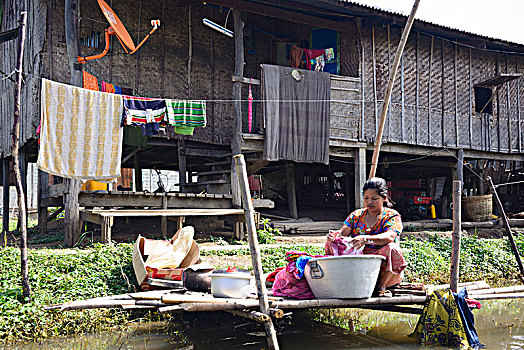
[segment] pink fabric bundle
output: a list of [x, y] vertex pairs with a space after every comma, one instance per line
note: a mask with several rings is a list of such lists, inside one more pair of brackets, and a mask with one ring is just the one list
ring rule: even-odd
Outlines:
[[251, 87], [251, 85], [249, 85], [248, 104], [248, 132], [251, 133], [252, 127], [252, 111], [253, 97]]
[[311, 299], [315, 298], [305, 278], [298, 279], [294, 277], [293, 272], [295, 269], [295, 262], [290, 262], [286, 268], [277, 273], [272, 289], [273, 294], [274, 296], [293, 297], [299, 299]]

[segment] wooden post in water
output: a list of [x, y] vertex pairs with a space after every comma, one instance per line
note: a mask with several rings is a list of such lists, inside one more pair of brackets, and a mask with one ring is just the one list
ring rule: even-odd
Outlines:
[[[415, 0], [414, 4], [404, 29], [402, 35], [394, 60], [392, 70], [390, 75], [382, 109], [377, 133], [375, 141], [375, 146], [372, 158], [372, 163], [369, 178], [371, 178], [375, 176], [380, 151], [385, 120], [391, 98], [392, 91], [396, 75], [405, 45], [409, 35], [420, 0]], [[364, 88], [362, 85], [362, 91]]]
[[[251, 199], [249, 188], [246, 166], [243, 154], [233, 156], [239, 183], [242, 200], [242, 204], [245, 214], [249, 246], [253, 269], [255, 277], [260, 310], [263, 314], [270, 315], [267, 293], [264, 281], [262, 279], [262, 265], [258, 243], [257, 232], [254, 217], [254, 208]], [[271, 319], [264, 323], [269, 349], [279, 349], [276, 333]]]
[[462, 181], [458, 180], [459, 181], [453, 181], [453, 221], [452, 244], [451, 264], [450, 279], [450, 287], [453, 292], [457, 292], [459, 279], [459, 269], [460, 253], [461, 231], [461, 208], [462, 186]]
[[[21, 110], [20, 103], [21, 99], [22, 77], [23, 61], [26, 32], [27, 12], [21, 12], [20, 16], [19, 35], [18, 58], [16, 69], [17, 71], [16, 86], [14, 100], [14, 120], [12, 132], [12, 151], [13, 165], [15, 176], [15, 182], [18, 196], [19, 218], [21, 237], [20, 241], [21, 259], [21, 275], [23, 294], [27, 301], [30, 301], [31, 294], [28, 276], [27, 235], [27, 214], [24, 187], [22, 179], [21, 168], [19, 154], [19, 145]], [[6, 212], [9, 213], [9, 207]]]
[[524, 283], [524, 267], [519, 253], [516, 245], [514, 239], [509, 222], [497, 192], [490, 176], [488, 175], [487, 180], [491, 189], [492, 193], [504, 223], [513, 253], [514, 253], [519, 270], [521, 274], [521, 279]]

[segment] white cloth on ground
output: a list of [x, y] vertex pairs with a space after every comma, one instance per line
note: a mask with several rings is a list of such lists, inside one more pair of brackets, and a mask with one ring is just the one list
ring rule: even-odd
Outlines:
[[114, 179], [120, 176], [123, 133], [123, 128], [120, 127], [120, 119], [123, 112], [123, 106], [122, 95], [94, 91], [52, 81], [42, 78], [41, 107], [41, 125], [40, 144], [37, 165], [41, 171], [67, 178], [86, 180], [105, 180]]

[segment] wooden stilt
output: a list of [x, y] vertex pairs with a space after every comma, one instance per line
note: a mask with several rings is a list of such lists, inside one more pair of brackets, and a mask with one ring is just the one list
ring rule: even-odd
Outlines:
[[491, 189], [496, 204], [499, 210], [499, 213], [503, 220], [504, 224], [510, 243], [513, 252], [515, 256], [518, 267], [521, 274], [521, 279], [524, 283], [524, 267], [522, 263], [521, 257], [517, 248], [509, 222], [497, 192], [493, 184], [492, 179], [488, 175], [487, 180]]
[[461, 213], [462, 181], [453, 181], [453, 222], [452, 245], [451, 262], [450, 283], [450, 287], [453, 292], [457, 292], [459, 279], [459, 270], [460, 252], [461, 230]]
[[351, 212], [350, 193], [350, 186], [351, 188], [350, 181], [350, 175], [349, 164], [346, 163], [345, 166], [345, 190], [345, 194], [346, 210], [348, 213]]
[[[70, 64], [70, 85], [82, 87], [82, 67], [78, 64], [79, 48], [78, 36], [79, 20], [79, 12], [80, 0], [65, 0], [64, 17], [65, 15], [65, 34], [66, 38], [67, 54]], [[73, 179], [65, 179], [64, 184], [65, 192], [64, 196], [65, 214], [65, 246], [72, 246], [77, 240], [80, 234], [81, 222], [79, 212], [78, 195], [81, 188], [81, 181]]]
[[43, 205], [42, 200], [44, 196], [47, 197], [48, 195], [48, 191], [49, 187], [48, 183], [49, 181], [49, 177], [48, 173], [38, 170], [38, 196], [37, 194], [38, 202], [38, 228], [39, 234], [44, 234], [47, 232], [48, 210], [47, 206]]
[[[163, 239], [167, 238], [168, 220], [167, 216], [162, 216], [161, 219], [161, 233]], [[167, 195], [168, 194], [164, 193], [162, 199], [162, 207], [163, 209], [167, 209], [168, 207], [167, 199]]]
[[9, 223], [10, 201], [10, 175], [9, 177], [10, 171], [10, 162], [8, 158], [2, 158], [3, 174], [2, 180], [3, 188], [3, 204], [2, 215], [4, 238], [9, 231]]
[[106, 216], [102, 218], [101, 233], [101, 241], [103, 244], [107, 244], [111, 245], [112, 244], [111, 237], [111, 230], [113, 223], [113, 217], [111, 216]]
[[355, 209], [361, 208], [363, 204], [362, 203], [362, 195], [361, 197], [362, 187], [366, 180], [366, 148], [359, 148], [355, 150], [355, 193]]
[[185, 141], [180, 139], [177, 141], [178, 145], [178, 165], [180, 189], [179, 189], [181, 193], [183, 193], [187, 192], [187, 187], [185, 186], [187, 183], [187, 167], [186, 160], [185, 145]]
[[294, 171], [294, 164], [289, 162], [286, 166], [287, 188], [288, 204], [289, 216], [294, 218], [298, 218], [298, 214], [296, 196], [295, 180]]
[[[250, 251], [257, 289], [257, 293], [259, 301], [260, 311], [266, 315], [270, 315], [269, 304], [267, 297], [267, 292], [264, 281], [262, 279], [262, 265], [258, 243], [257, 232], [254, 219], [254, 210], [249, 189], [246, 167], [245, 161], [243, 155], [235, 155], [233, 158], [235, 162], [237, 172], [242, 196], [242, 203], [245, 213]], [[269, 349], [279, 349], [276, 333], [271, 319], [264, 323]]]

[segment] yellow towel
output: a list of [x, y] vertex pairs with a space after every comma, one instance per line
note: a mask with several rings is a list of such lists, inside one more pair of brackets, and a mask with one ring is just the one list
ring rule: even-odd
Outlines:
[[123, 130], [120, 126], [120, 120], [123, 110], [122, 96], [113, 94], [89, 90], [44, 79], [42, 79], [41, 110], [42, 119], [41, 124], [40, 146], [37, 164], [41, 170], [51, 174], [73, 179], [109, 181], [120, 176]]

